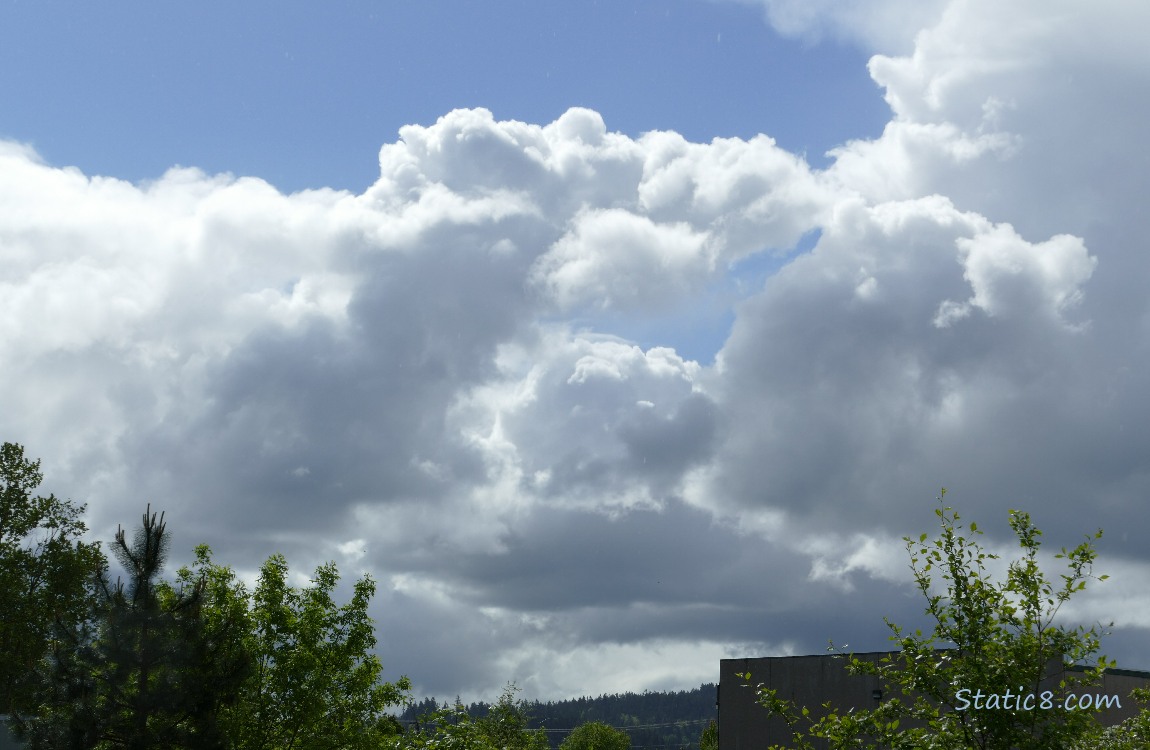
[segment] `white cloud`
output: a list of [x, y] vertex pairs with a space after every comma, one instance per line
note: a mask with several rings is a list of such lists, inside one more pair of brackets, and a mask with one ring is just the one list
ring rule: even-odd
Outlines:
[[693, 463], [705, 460], [715, 427], [713, 407], [698, 385], [700, 366], [663, 347], [646, 350], [612, 337], [575, 334], [559, 329], [549, 331], [532, 351], [530, 371], [505, 370], [505, 379], [474, 390], [453, 409], [452, 421], [462, 433], [472, 435], [495, 475], [520, 484], [505, 488], [506, 497], [523, 493], [546, 502], [615, 513], [628, 508], [658, 506]]
[[762, 6], [768, 23], [778, 32], [787, 36], [797, 36], [816, 42], [827, 37], [850, 41], [876, 51], [901, 52], [908, 50], [919, 30], [934, 24], [948, 4], [947, 0], [737, 0], [742, 3]]
[[572, 220], [572, 229], [559, 240], [537, 261], [532, 275], [564, 309], [582, 303], [601, 308], [657, 308], [660, 300], [670, 300], [683, 296], [691, 282], [703, 279], [714, 272], [715, 261], [704, 234], [694, 232], [686, 222], [662, 225], [620, 209], [583, 212]]
[[640, 139], [646, 151], [643, 179], [638, 188], [639, 208], [657, 221], [687, 221], [698, 230], [709, 230], [715, 245], [728, 263], [766, 248], [781, 253], [791, 249], [803, 234], [817, 226], [837, 197], [834, 190], [822, 182], [801, 159], [781, 149], [768, 136], [760, 135], [748, 140], [715, 138], [710, 144], [690, 144], [676, 133], [652, 132]]
[[974, 293], [969, 302], [958, 305], [949, 300], [943, 302], [935, 325], [946, 326], [954, 319], [966, 316], [974, 306], [994, 318], [1030, 309], [1037, 309], [1054, 319], [1062, 320], [1062, 313], [1082, 299], [1081, 286], [1087, 282], [1098, 260], [1088, 255], [1081, 238], [1061, 234], [1040, 245], [1027, 244], [1008, 226], [999, 225], [974, 238], [960, 238], [955, 241], [961, 252], [965, 278], [969, 281]]
[[[565, 695], [574, 697], [594, 694], [692, 689], [704, 683], [716, 682], [716, 666], [720, 658], [727, 658], [726, 644], [714, 642], [659, 641], [636, 644], [603, 643], [558, 650], [546, 643], [539, 644], [527, 642], [513, 652], [506, 653], [496, 666], [497, 671], [506, 674], [528, 693], [538, 695]], [[594, 691], [586, 689], [587, 683], [603, 687]]]

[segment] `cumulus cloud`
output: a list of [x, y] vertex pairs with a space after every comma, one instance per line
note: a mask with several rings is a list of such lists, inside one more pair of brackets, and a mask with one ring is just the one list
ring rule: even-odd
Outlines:
[[[557, 242], [536, 264], [533, 276], [563, 308], [571, 308], [580, 303], [625, 310], [634, 306], [647, 307], [658, 302], [658, 295], [675, 300], [687, 290], [677, 287], [713, 273], [716, 262], [707, 248], [706, 235], [693, 231], [686, 221], [664, 226], [621, 209], [608, 209], [583, 213], [574, 219], [571, 231]], [[662, 284], [649, 282], [661, 279]]]
[[851, 42], [872, 50], [888, 52], [907, 52], [912, 44], [917, 31], [933, 25], [948, 6], [947, 0], [738, 0], [738, 2], [762, 7], [767, 22], [778, 32], [787, 36], [795, 36], [816, 42], [828, 37]]
[[959, 303], [949, 300], [943, 302], [935, 319], [936, 326], [948, 326], [953, 320], [967, 316], [974, 307], [993, 317], [1001, 317], [1030, 309], [1060, 320], [1063, 311], [1077, 303], [1082, 297], [1081, 286], [1090, 278], [1098, 259], [1087, 255], [1082, 239], [1068, 235], [1060, 235], [1038, 245], [1027, 244], [1008, 226], [997, 226], [980, 236], [956, 239], [964, 268], [964, 276], [971, 285], [973, 295], [968, 302]]
[[[599, 535], [637, 512], [673, 505], [683, 473], [709, 459], [718, 426], [716, 407], [699, 383], [701, 366], [662, 346], [644, 350], [626, 340], [547, 322], [547, 317], [573, 309], [656, 312], [668, 301], [699, 294], [736, 258], [768, 248], [785, 253], [829, 200], [804, 164], [764, 138], [701, 146], [664, 132], [633, 139], [608, 132], [598, 113], [575, 109], [548, 126], [497, 121], [484, 110], [457, 110], [430, 127], [410, 126], [380, 152], [382, 178], [362, 195], [326, 190], [284, 195], [260, 180], [174, 169], [152, 183], [136, 185], [47, 165], [25, 146], [6, 144], [3, 155], [4, 339], [6, 392], [33, 408], [7, 412], [5, 430], [44, 457], [57, 490], [89, 501], [96, 534], [135, 517], [141, 496], [166, 506], [177, 532], [191, 543], [205, 538], [243, 571], [273, 550], [284, 550], [302, 571], [331, 553], [355, 569], [394, 571], [395, 595], [418, 614], [435, 605], [410, 602], [439, 588], [469, 585], [476, 607], [487, 599], [495, 580], [454, 581], [459, 554], [522, 556], [524, 524], [559, 531], [589, 514], [607, 519], [585, 533]], [[637, 546], [624, 557], [630, 564], [642, 559]]]
[[[166, 509], [180, 544], [212, 543], [221, 559], [249, 572], [269, 553], [282, 550], [301, 571], [330, 556], [383, 582], [376, 611], [388, 670], [409, 671], [424, 692], [489, 698], [507, 679], [555, 693], [672, 687], [658, 655], [676, 659], [696, 683], [721, 654], [817, 652], [828, 638], [883, 648], [882, 615], [913, 623], [918, 608], [900, 584], [900, 536], [929, 529], [939, 484], [1000, 543], [1007, 507], [1026, 507], [1057, 544], [1104, 525], [1124, 571], [1140, 569], [1146, 498], [1150, 339], [1141, 185], [1147, 164], [1132, 131], [1144, 119], [1145, 49], [1131, 34], [1144, 12], [1121, 3], [1000, 5], [961, 1], [921, 4], [850, 4], [765, 2], [771, 21], [788, 33], [851, 32], [878, 52], [869, 66], [893, 110], [882, 137], [843, 145], [820, 172], [764, 136], [690, 144], [677, 133], [614, 134], [598, 113], [575, 107], [547, 125], [498, 120], [486, 109], [456, 110], [429, 124], [408, 126], [380, 151], [381, 178], [360, 195], [326, 189], [283, 195], [263, 181], [175, 168], [151, 183], [133, 184], [46, 164], [27, 145], [0, 143], [0, 427], [43, 460], [50, 491], [87, 502], [97, 537], [137, 518], [144, 501]], [[729, 334], [712, 341], [713, 366], [674, 350], [661, 317], [713, 298], [717, 289], [738, 289]], [[648, 320], [654, 344], [631, 341], [615, 325]], [[772, 273], [749, 281], [742, 268], [767, 257]], [[1114, 600], [1101, 598], [1076, 616], [1091, 617]], [[1132, 615], [1125, 637], [1146, 625]]]

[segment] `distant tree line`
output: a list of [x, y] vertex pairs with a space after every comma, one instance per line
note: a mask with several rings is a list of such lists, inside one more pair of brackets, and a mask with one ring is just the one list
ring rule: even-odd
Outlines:
[[[627, 734], [634, 748], [662, 748], [669, 750], [683, 748], [698, 749], [702, 732], [717, 717], [715, 683], [707, 683], [692, 691], [624, 693], [546, 702], [526, 702], [523, 706], [529, 717], [527, 726], [531, 729], [544, 729], [550, 746], [553, 750], [560, 747], [568, 734], [559, 730], [573, 729], [591, 722], [619, 728]], [[439, 704], [435, 698], [427, 698], [408, 706], [399, 718], [405, 726], [415, 726], [421, 717], [449, 707], [448, 703]], [[478, 719], [487, 715], [493, 706], [484, 702], [477, 702], [461, 707], [470, 717]]]

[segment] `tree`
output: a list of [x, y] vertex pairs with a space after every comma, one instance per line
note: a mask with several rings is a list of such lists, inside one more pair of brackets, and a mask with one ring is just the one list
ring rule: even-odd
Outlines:
[[509, 684], [496, 704], [481, 718], [473, 718], [458, 699], [453, 706], [446, 706], [421, 717], [418, 729], [392, 738], [386, 746], [395, 750], [548, 750], [549, 746], [544, 731], [527, 729], [529, 719], [526, 702], [514, 700], [517, 689], [513, 684]]
[[1096, 734], [1088, 735], [1073, 746], [1075, 750], [1144, 750], [1150, 746], [1150, 711], [1145, 707], [1150, 698], [1150, 689], [1134, 689], [1131, 696], [1144, 706], [1139, 713], [1114, 726], [1099, 730]]
[[717, 722], [712, 719], [702, 733], [699, 742], [700, 750], [718, 750], [718, 735]]
[[394, 736], [388, 739], [383, 746], [392, 750], [501, 750], [486, 737], [475, 720], [458, 700], [453, 706], [446, 706], [421, 716], [416, 728]]
[[256, 591], [250, 595], [231, 569], [214, 563], [207, 545], [197, 547], [194, 565], [180, 569], [173, 584], [158, 579], [167, 551], [166, 525], [149, 510], [131, 547], [120, 528], [113, 551], [128, 572], [128, 584], [109, 585], [105, 572], [99, 576], [97, 605], [83, 626], [62, 634], [44, 667], [39, 716], [21, 722], [17, 729], [33, 750], [109, 748], [237, 748], [241, 750], [304, 750], [374, 748], [401, 728], [384, 709], [405, 702], [408, 679], [393, 684], [380, 682], [381, 664], [370, 652], [376, 642], [367, 608], [375, 586], [368, 576], [355, 585], [352, 602], [339, 608], [331, 597], [340, 576], [332, 563], [318, 568], [312, 586], [299, 590], [286, 585], [287, 563], [279, 554], [265, 562]]
[[513, 683], [509, 683], [496, 704], [490, 707], [488, 713], [477, 721], [480, 732], [494, 747], [503, 750], [548, 750], [549, 744], [543, 731], [528, 729], [529, 714], [526, 702], [514, 698], [518, 690]]
[[[129, 577], [111, 586], [100, 547], [75, 541], [86, 529], [78, 519], [82, 509], [53, 498], [30, 497], [41, 478], [37, 463], [25, 461], [21, 447], [6, 442], [0, 450], [0, 588], [6, 595], [0, 599], [0, 711], [12, 712], [14, 729], [33, 748], [265, 748], [272, 750], [373, 747], [402, 728], [385, 709], [405, 703], [410, 684], [405, 676], [394, 684], [382, 682], [380, 660], [369, 652], [377, 644], [367, 609], [376, 587], [369, 576], [356, 583], [351, 604], [337, 608], [331, 597], [340, 577], [333, 563], [318, 568], [312, 585], [300, 591], [286, 585], [287, 562], [278, 554], [266, 562], [254, 594], [249, 594], [230, 569], [213, 563], [208, 546], [197, 547], [194, 566], [181, 568], [174, 586], [159, 578], [169, 549], [165, 521], [148, 510], [131, 546], [120, 528], [112, 550]], [[38, 527], [47, 530], [43, 539], [32, 539]]]
[[[340, 577], [334, 564], [319, 566], [310, 586], [299, 590], [287, 585], [288, 566], [282, 555], [274, 555], [264, 563], [256, 589], [247, 601], [249, 618], [248, 647], [256, 666], [242, 687], [240, 700], [226, 712], [226, 730], [236, 747], [246, 750], [302, 750], [375, 748], [398, 730], [398, 724], [385, 710], [405, 703], [410, 684], [406, 676], [394, 683], [381, 682], [382, 664], [370, 650], [376, 645], [373, 624], [367, 610], [376, 585], [367, 575], [355, 584], [351, 602], [339, 608], [331, 597]], [[218, 585], [222, 601], [231, 607], [247, 595], [235, 587], [229, 570], [217, 568], [204, 556], [199, 564]]]
[[104, 570], [98, 575], [98, 597], [95, 609], [79, 628], [61, 631], [50, 658], [44, 662], [39, 716], [17, 722], [18, 732], [33, 750], [64, 748], [123, 748], [134, 750], [157, 748], [223, 748], [228, 745], [218, 720], [221, 708], [235, 700], [248, 668], [246, 659], [232, 659], [213, 638], [222, 628], [210, 629], [203, 615], [204, 578], [175, 590], [158, 579], [167, 555], [168, 539], [162, 513], [158, 518], [148, 508], [130, 546], [123, 529], [118, 529], [112, 551], [125, 569], [129, 580], [111, 585]]
[[52, 496], [32, 496], [42, 480], [39, 461], [26, 460], [22, 446], [7, 442], [0, 446], [0, 591], [4, 592], [0, 600], [0, 714], [22, 714], [35, 709], [33, 677], [39, 662], [51, 649], [56, 626], [76, 627], [90, 610], [94, 576], [105, 562], [98, 544], [80, 541], [87, 528], [80, 518], [85, 508]]
[[[1010, 511], [1009, 522], [1022, 554], [1009, 565], [1004, 582], [995, 583], [985, 564], [998, 556], [984, 551], [973, 536], [982, 533], [973, 522], [965, 529], [953, 509], [942, 505], [945, 489], [939, 499], [940, 536], [928, 542], [926, 534], [905, 541], [916, 586], [927, 601], [926, 612], [934, 622], [933, 633], [910, 632], [887, 620], [900, 652], [874, 663], [848, 656], [848, 672], [878, 676], [888, 697], [877, 708], [843, 713], [834, 708], [815, 721], [808, 707], [796, 708], [762, 685], [757, 686], [759, 704], [783, 717], [792, 728], [805, 723], [808, 728], [794, 731], [795, 748], [813, 748], [810, 738], [823, 738], [831, 748], [1009, 748], [1047, 750], [1070, 747], [1078, 740], [1095, 734], [1098, 726], [1090, 712], [1038, 707], [1033, 710], [964, 710], [962, 688], [1000, 695], [1026, 689], [1038, 694], [1054, 684], [1060, 692], [1076, 686], [1062, 665], [1093, 662], [1076, 685], [1095, 684], [1110, 661], [1098, 654], [1103, 629], [1055, 625], [1059, 609], [1091, 579], [1102, 581], [1106, 576], [1093, 576], [1094, 542], [1102, 536], [1101, 530], [1072, 550], [1063, 549], [1055, 558], [1068, 561], [1059, 586], [1050, 582], [1038, 565], [1041, 533], [1024, 512]], [[937, 574], [946, 593], [936, 590]]]
[[193, 628], [185, 631], [183, 642], [186, 651], [182, 663], [185, 681], [192, 685], [209, 686], [214, 688], [199, 698], [199, 712], [214, 717], [212, 733], [222, 737], [231, 746], [228, 718], [243, 698], [245, 687], [255, 674], [256, 663], [250, 639], [252, 625], [245, 589], [230, 568], [215, 565], [211, 559], [211, 550], [206, 544], [195, 547], [196, 561], [191, 567], [181, 567], [177, 573], [176, 586], [161, 581], [158, 589], [161, 600], [167, 607], [174, 608], [184, 592], [196, 592], [196, 617], [185, 621]]
[[631, 743], [630, 737], [626, 732], [612, 727], [602, 722], [587, 722], [574, 729], [563, 741], [560, 746], [560, 750], [629, 750]]

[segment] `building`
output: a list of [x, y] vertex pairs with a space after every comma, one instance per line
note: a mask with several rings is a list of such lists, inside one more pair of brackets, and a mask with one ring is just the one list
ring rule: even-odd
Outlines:
[[[821, 707], [828, 702], [842, 711], [874, 708], [885, 697], [877, 677], [866, 675], [849, 675], [846, 670], [846, 660], [833, 654], [806, 656], [732, 659], [721, 660], [719, 690], [719, 750], [760, 750], [774, 743], [785, 744], [792, 735], [781, 718], [772, 716], [756, 702], [756, 691], [736, 675], [750, 672], [752, 685], [762, 683], [796, 705], [809, 707], [815, 720], [825, 712]], [[1099, 720], [1108, 727], [1138, 713], [1138, 708], [1130, 698], [1131, 689], [1150, 687], [1150, 672], [1114, 669], [1105, 673], [1101, 684], [1082, 691], [1091, 695], [1119, 695], [1121, 707], [1110, 707], [1099, 713]], [[1041, 689], [1055, 689], [1062, 676], [1060, 660], [1054, 660]], [[861, 660], [875, 663], [892, 652], [854, 654]], [[1071, 671], [1085, 671], [1072, 666]]]

